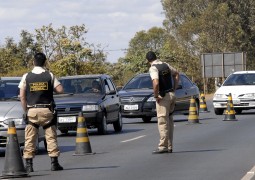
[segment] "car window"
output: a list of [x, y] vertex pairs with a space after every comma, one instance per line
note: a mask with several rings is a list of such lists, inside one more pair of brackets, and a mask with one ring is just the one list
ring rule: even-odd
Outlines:
[[0, 98], [3, 99], [15, 97], [19, 95], [19, 90], [18, 86], [19, 84], [19, 80], [1, 80], [0, 83]]
[[61, 79], [59, 80], [61, 83], [64, 89], [64, 92], [67, 93], [102, 93], [102, 86], [101, 82], [99, 78], [73, 78], [71, 79]]
[[182, 84], [184, 88], [188, 88], [192, 87], [193, 84], [192, 83], [186, 76], [181, 75], [182, 83]]
[[227, 86], [240, 85], [254, 85], [255, 83], [255, 74], [233, 74], [229, 76], [224, 83], [223, 86]]
[[135, 77], [128, 82], [123, 89], [152, 89], [152, 81], [150, 77], [151, 76], [138, 76], [140, 77]]

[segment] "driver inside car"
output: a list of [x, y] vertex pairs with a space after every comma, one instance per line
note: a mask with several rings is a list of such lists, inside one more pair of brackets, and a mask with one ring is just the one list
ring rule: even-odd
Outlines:
[[92, 89], [91, 87], [90, 92], [101, 92], [101, 87], [98, 81], [94, 80], [92, 83]]

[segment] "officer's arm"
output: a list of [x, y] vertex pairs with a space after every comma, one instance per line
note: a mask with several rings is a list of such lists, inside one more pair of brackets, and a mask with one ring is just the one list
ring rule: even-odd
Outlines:
[[27, 111], [27, 107], [26, 94], [26, 90], [21, 88], [20, 91], [20, 99], [22, 107], [25, 113]]
[[153, 81], [153, 85], [154, 97], [158, 97], [159, 95], [159, 80], [157, 79], [153, 79], [152, 83]]
[[179, 74], [176, 70], [175, 73], [173, 73], [174, 86], [174, 90], [176, 90], [178, 86], [179, 80]]
[[56, 91], [54, 92], [61, 94], [59, 93], [64, 93], [64, 90], [62, 85], [60, 84], [57, 86], [56, 86], [54, 90]]

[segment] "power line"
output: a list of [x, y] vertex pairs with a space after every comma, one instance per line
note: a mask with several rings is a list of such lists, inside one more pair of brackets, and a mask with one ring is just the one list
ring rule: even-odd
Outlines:
[[105, 49], [102, 51], [127, 51], [129, 49], [107, 49], [109, 50]]

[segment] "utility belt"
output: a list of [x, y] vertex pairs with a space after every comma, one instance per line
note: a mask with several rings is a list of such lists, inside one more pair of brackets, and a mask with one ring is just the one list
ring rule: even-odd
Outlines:
[[52, 105], [50, 104], [34, 104], [36, 105], [28, 106], [28, 108], [47, 108], [51, 109]]
[[172, 88], [164, 91], [160, 91], [159, 94], [161, 97], [164, 97], [166, 93], [173, 92], [174, 92], [174, 89]]
[[[54, 108], [56, 107], [51, 103], [52, 104], [37, 104], [26, 107], [29, 109], [32, 108], [49, 108], [50, 112], [51, 110], [53, 114], [53, 118], [50, 123], [44, 126], [43, 125], [43, 129], [46, 129], [54, 125], [57, 125], [57, 113]], [[31, 121], [28, 120], [27, 114], [26, 114], [22, 116], [24, 117], [23, 118], [27, 125], [28, 124], [29, 124], [33, 126], [38, 129], [39, 127], [40, 126], [36, 124], [31, 122]]]

